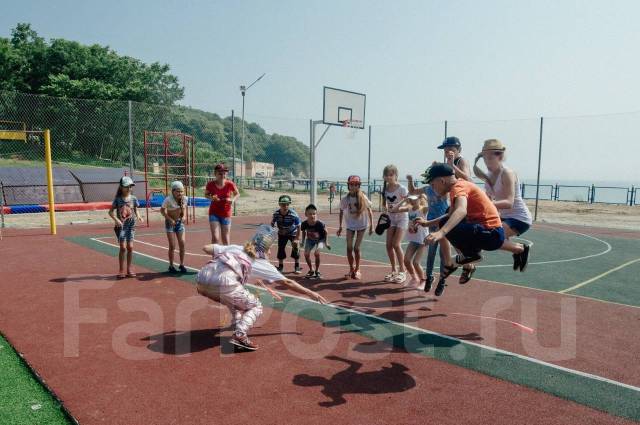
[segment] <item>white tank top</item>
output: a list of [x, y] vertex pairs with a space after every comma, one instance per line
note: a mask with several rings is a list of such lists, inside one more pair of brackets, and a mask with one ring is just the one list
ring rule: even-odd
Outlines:
[[[520, 187], [517, 175], [514, 184], [514, 199], [512, 208], [506, 209], [498, 209], [502, 219], [509, 218], [515, 219], [531, 225], [532, 223], [532, 217], [530, 212], [521, 195]], [[491, 180], [495, 180], [493, 187], [489, 184], [485, 184], [485, 191], [491, 198], [500, 200], [506, 198], [506, 191], [502, 182], [503, 171], [508, 170], [506, 167], [502, 167], [496, 178], [489, 170], [488, 175]]]

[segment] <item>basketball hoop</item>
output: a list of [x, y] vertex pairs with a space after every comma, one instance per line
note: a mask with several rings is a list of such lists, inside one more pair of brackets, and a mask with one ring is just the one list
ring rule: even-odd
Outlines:
[[353, 120], [347, 119], [340, 121], [343, 127], [347, 129], [347, 138], [354, 140], [358, 129], [362, 129], [362, 121], [360, 120]]

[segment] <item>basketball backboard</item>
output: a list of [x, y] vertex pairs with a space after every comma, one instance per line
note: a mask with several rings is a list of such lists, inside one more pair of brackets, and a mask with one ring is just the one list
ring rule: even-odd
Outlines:
[[323, 100], [323, 123], [328, 125], [345, 126], [363, 129], [365, 128], [365, 117], [366, 95], [359, 93], [328, 87], [325, 86]]

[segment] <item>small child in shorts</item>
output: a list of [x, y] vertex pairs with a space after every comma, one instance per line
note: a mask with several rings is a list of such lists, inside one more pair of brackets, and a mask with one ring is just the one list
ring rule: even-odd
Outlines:
[[[301, 223], [301, 243], [304, 248], [304, 254], [309, 270], [305, 277], [320, 279], [321, 275], [319, 271], [320, 261], [320, 250], [324, 247], [331, 249], [328, 241], [326, 227], [324, 223], [317, 218], [317, 207], [313, 204], [309, 204], [305, 210], [306, 220]], [[311, 259], [311, 252], [314, 251], [315, 261], [315, 272], [312, 266]]]

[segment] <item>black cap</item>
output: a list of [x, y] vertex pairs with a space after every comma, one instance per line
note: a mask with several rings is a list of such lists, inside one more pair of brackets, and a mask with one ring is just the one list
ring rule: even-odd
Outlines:
[[460, 148], [461, 146], [460, 140], [456, 137], [451, 136], [453, 137], [448, 137], [444, 139], [444, 140], [440, 146], [438, 146], [438, 149], [443, 149], [447, 147], [455, 147]]
[[444, 177], [453, 176], [455, 173], [453, 169], [450, 165], [443, 163], [435, 163], [428, 168], [422, 175], [424, 178], [422, 183], [428, 184], [434, 179], [440, 177]]

